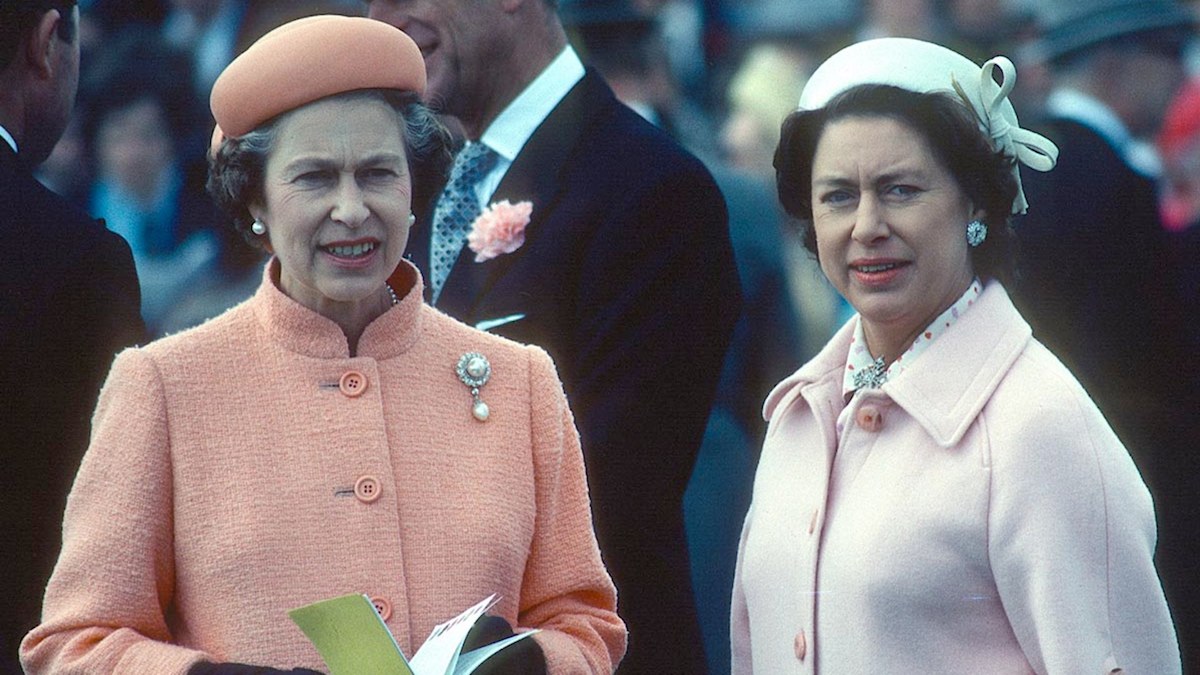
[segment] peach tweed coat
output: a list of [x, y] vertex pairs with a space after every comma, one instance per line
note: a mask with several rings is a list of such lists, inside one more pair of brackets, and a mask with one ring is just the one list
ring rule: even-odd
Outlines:
[[843, 374], [854, 322], [842, 329], [819, 355], [775, 388], [764, 406], [769, 425], [739, 552], [732, 611], [734, 675], [786, 675], [806, 673], [1085, 674], [1167, 675], [1180, 672], [1179, 652], [1163, 592], [1152, 562], [1156, 533], [1151, 497], [1126, 451], [1076, 380], [1032, 335], [1000, 284], [991, 282], [973, 306], [896, 379], [851, 398], [845, 429], [838, 430]]
[[[423, 304], [420, 274], [405, 262], [392, 280], [404, 299], [367, 327], [352, 358], [339, 326], [287, 298], [276, 288], [277, 264], [273, 260], [255, 297], [197, 328], [121, 354], [113, 366], [95, 415], [92, 441], [67, 502], [63, 550], [46, 592], [42, 623], [22, 642], [22, 661], [30, 674], [183, 673], [197, 660], [212, 660], [325, 670], [318, 653], [286, 615], [291, 608], [347, 593], [364, 593], [375, 599], [401, 649], [410, 657], [434, 626], [494, 592], [501, 597], [495, 612], [520, 629], [537, 628], [551, 673], [610, 673], [624, 652], [626, 635], [592, 529], [586, 483], [577, 433], [553, 365], [545, 352], [469, 328]], [[471, 393], [454, 372], [460, 355], [473, 351], [486, 355], [494, 372], [480, 394], [492, 411], [486, 423], [473, 418]]]

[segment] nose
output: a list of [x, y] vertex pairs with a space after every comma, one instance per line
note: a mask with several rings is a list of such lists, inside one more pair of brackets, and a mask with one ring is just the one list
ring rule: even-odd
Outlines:
[[362, 189], [353, 178], [341, 180], [334, 196], [334, 201], [331, 211], [330, 216], [333, 221], [352, 228], [360, 226], [369, 217], [369, 210], [365, 202]]
[[877, 198], [869, 193], [861, 195], [855, 215], [855, 221], [851, 235], [854, 240], [863, 244], [870, 244], [887, 237], [889, 233], [883, 210]]

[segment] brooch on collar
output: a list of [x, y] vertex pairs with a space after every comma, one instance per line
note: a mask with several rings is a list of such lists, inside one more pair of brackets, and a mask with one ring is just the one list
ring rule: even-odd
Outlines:
[[853, 376], [853, 384], [855, 389], [866, 387], [875, 389], [881, 387], [887, 380], [887, 369], [884, 363], [884, 359], [881, 355], [868, 367], [855, 372]]
[[488, 405], [481, 399], [479, 389], [489, 381], [491, 373], [490, 363], [483, 354], [476, 352], [468, 352], [461, 356], [455, 368], [458, 378], [469, 388], [473, 399], [472, 412], [473, 416], [481, 422], [485, 422], [489, 418], [490, 412]]

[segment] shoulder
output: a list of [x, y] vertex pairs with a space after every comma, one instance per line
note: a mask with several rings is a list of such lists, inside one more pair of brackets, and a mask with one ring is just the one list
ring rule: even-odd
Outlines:
[[[632, 182], [643, 182], [681, 175], [716, 187], [711, 175], [702, 162], [667, 133], [647, 120], [619, 101], [603, 81], [590, 71], [580, 85], [587, 90], [586, 95], [597, 109], [590, 112], [580, 137], [576, 161], [576, 167], [590, 167], [593, 172], [608, 171], [610, 163], [625, 166], [627, 170], [614, 173], [616, 178]], [[573, 113], [561, 106], [550, 115]]]
[[256, 336], [257, 322], [248, 300], [199, 325], [155, 340], [139, 350], [162, 368], [172, 369], [184, 364], [211, 362], [218, 360], [237, 360], [250, 357], [255, 350], [254, 345], [261, 343], [261, 338]]
[[1002, 475], [1032, 477], [1077, 489], [1091, 488], [1102, 489], [1105, 483], [1117, 481], [1143, 491], [1141, 477], [1128, 452], [1088, 394], [1062, 363], [1037, 341], [1032, 341], [1010, 368], [981, 414], [987, 433], [993, 468]]

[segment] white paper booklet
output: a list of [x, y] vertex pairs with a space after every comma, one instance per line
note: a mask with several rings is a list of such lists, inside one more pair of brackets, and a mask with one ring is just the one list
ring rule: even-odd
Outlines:
[[497, 602], [496, 596], [492, 595], [453, 618], [435, 627], [410, 661], [406, 660], [395, 640], [367, 596], [354, 594], [314, 603], [291, 611], [289, 615], [316, 647], [329, 669], [330, 675], [360, 675], [367, 673], [382, 675], [468, 675], [493, 655], [511, 644], [529, 637], [539, 631], [524, 632], [466, 653], [460, 653], [466, 636], [477, 620]]

